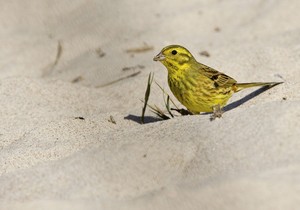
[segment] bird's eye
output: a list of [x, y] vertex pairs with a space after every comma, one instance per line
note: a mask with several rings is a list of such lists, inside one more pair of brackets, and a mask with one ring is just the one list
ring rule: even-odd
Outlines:
[[174, 55], [178, 54], [177, 53], [176, 49], [175, 51], [174, 49], [171, 53]]

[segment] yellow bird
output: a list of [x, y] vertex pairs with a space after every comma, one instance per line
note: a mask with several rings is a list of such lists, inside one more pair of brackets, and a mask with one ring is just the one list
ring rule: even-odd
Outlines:
[[265, 82], [243, 83], [237, 83], [237, 81], [229, 76], [203, 64], [197, 62], [191, 53], [184, 47], [177, 45], [171, 45], [162, 49], [158, 55], [154, 57], [153, 61], [159, 61], [168, 69], [168, 84], [175, 97], [193, 114], [198, 114], [201, 112], [214, 112], [213, 118], [222, 116], [222, 109], [233, 94], [243, 89], [258, 86], [274, 86], [283, 82]]

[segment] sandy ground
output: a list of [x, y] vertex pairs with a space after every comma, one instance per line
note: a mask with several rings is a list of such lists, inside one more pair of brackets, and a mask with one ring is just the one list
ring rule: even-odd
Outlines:
[[[238, 0], [222, 1], [218, 0], [206, 1], [191, 0], [178, 3], [164, 0], [142, 1], [137, 0], [123, 1], [62, 0], [37, 0], [23, 1], [1, 1], [0, 14], [1, 31], [0, 66], [0, 209], [191, 209], [221, 209], [225, 210], [254, 209], [298, 209], [300, 205], [300, 69], [300, 2], [295, 0], [287, 1]], [[167, 44], [180, 44], [188, 48], [199, 61], [224, 72], [241, 82], [280, 81], [284, 83], [260, 94], [232, 109], [224, 114], [223, 118], [211, 122], [208, 115], [176, 117], [166, 121], [160, 121], [148, 110], [146, 114], [146, 125], [139, 124], [148, 74], [154, 71], [156, 80], [168, 91], [165, 68], [151, 59]], [[149, 103], [163, 107], [163, 94], [154, 85]], [[230, 102], [246, 99], [255, 89], [237, 93]], [[199, 55], [206, 50], [210, 56]]]

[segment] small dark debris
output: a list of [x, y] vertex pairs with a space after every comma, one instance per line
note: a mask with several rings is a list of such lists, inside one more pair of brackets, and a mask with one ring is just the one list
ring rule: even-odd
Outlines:
[[220, 32], [222, 30], [218, 27], [215, 27], [214, 30], [216, 32]]
[[48, 34], [48, 38], [53, 39], [54, 37], [54, 35], [50, 33]]
[[282, 100], [287, 100], [287, 97], [283, 97]]
[[107, 53], [103, 52], [101, 48], [97, 48], [95, 51], [97, 55], [101, 58], [105, 56], [106, 54]]
[[284, 80], [283, 76], [279, 74], [274, 74], [274, 76], [280, 78]]
[[113, 117], [113, 116], [110, 115], [110, 119], [109, 117], [108, 122], [110, 122], [114, 124], [116, 124], [116, 122]]
[[144, 46], [139, 47], [135, 48], [131, 48], [126, 50], [125, 52], [128, 53], [141, 53], [153, 50], [155, 48], [152, 46], [150, 46], [146, 44], [144, 44]]
[[75, 117], [75, 119], [85, 120], [85, 118], [83, 117]]
[[142, 65], [135, 65], [137, 66], [127, 67], [122, 68], [122, 71], [125, 71], [139, 69], [143, 69], [146, 67]]
[[143, 157], [146, 158], [147, 156], [147, 154], [144, 154]]
[[199, 53], [201, 54], [200, 55], [207, 57], [210, 57], [210, 55], [207, 51], [203, 51]]
[[79, 76], [75, 78], [70, 82], [75, 83], [82, 81], [84, 78], [81, 76]]

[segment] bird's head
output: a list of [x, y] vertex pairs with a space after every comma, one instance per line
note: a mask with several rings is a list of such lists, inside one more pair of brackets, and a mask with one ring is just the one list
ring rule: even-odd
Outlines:
[[169, 72], [171, 71], [175, 71], [182, 70], [189, 66], [189, 65], [195, 61], [195, 60], [191, 53], [185, 48], [179, 45], [171, 45], [162, 49], [160, 53], [153, 58], [154, 61], [159, 61], [164, 65], [165, 65]]

